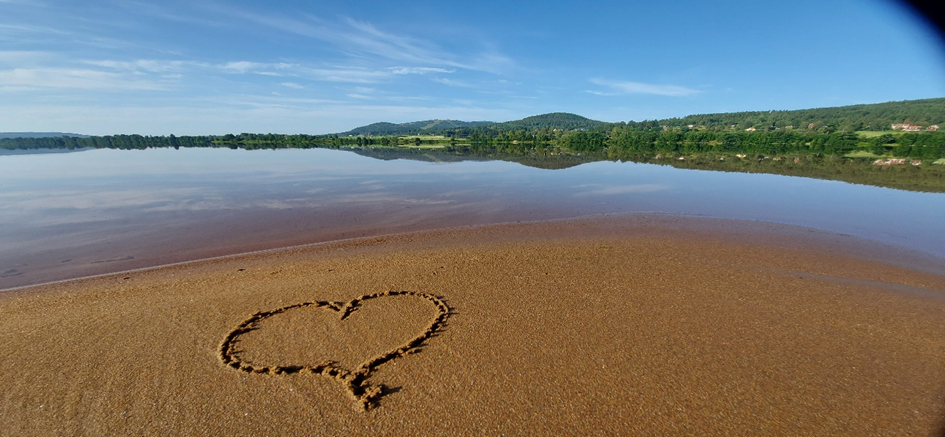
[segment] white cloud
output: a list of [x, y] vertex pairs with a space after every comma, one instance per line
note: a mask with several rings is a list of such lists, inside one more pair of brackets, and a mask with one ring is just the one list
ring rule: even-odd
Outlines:
[[111, 90], [163, 90], [168, 89], [168, 85], [164, 83], [127, 77], [117, 73], [83, 69], [51, 68], [17, 68], [12, 70], [0, 71], [0, 89], [49, 88], [61, 88]]
[[22, 33], [47, 34], [53, 34], [60, 35], [71, 34], [71, 33], [61, 29], [56, 29], [49, 27], [31, 25], [15, 24], [4, 24], [0, 24], [0, 30], [4, 30]]
[[299, 84], [291, 82], [284, 82], [279, 85], [281, 85], [289, 88], [298, 89], [305, 89], [305, 87]]
[[226, 71], [236, 73], [245, 73], [251, 70], [258, 70], [263, 68], [267, 65], [265, 64], [247, 61], [236, 61], [234, 62], [229, 62], [220, 66], [220, 68]]
[[169, 73], [182, 71], [185, 67], [204, 66], [207, 65], [193, 62], [178, 61], [150, 60], [119, 61], [113, 60], [88, 60], [81, 62], [90, 65], [118, 70], [133, 71], [141, 71], [155, 73]]
[[608, 87], [609, 91], [601, 91], [589, 90], [588, 93], [605, 96], [610, 96], [626, 94], [647, 94], [667, 96], [688, 96], [694, 94], [700, 93], [701, 91], [682, 86], [674, 85], [650, 84], [640, 82], [607, 80], [594, 78], [589, 81], [600, 86]]
[[335, 82], [362, 83], [375, 83], [391, 76], [388, 71], [381, 71], [362, 68], [341, 68], [335, 69], [313, 68], [299, 69], [299, 74], [307, 76], [312, 79]]
[[[382, 30], [370, 23], [343, 17], [339, 20], [325, 20], [309, 15], [299, 18], [287, 16], [269, 16], [253, 11], [243, 11], [230, 7], [213, 9], [217, 13], [234, 17], [281, 31], [319, 40], [332, 45], [339, 51], [353, 58], [362, 60], [374, 57], [405, 63], [441, 66], [496, 73], [506, 71], [515, 65], [513, 60], [494, 51], [486, 51], [482, 53], [472, 53], [454, 54], [442, 49], [434, 42], [424, 39]], [[429, 72], [445, 73], [450, 71], [441, 67], [397, 67], [392, 69], [393, 74], [421, 74]]]
[[432, 80], [439, 83], [449, 86], [458, 87], [472, 87], [474, 86], [464, 81], [458, 80], [453, 80], [445, 78], [433, 78]]
[[0, 51], [0, 64], [19, 64], [15, 66], [23, 67], [22, 64], [42, 60], [50, 57], [50, 53], [39, 51]]
[[452, 73], [456, 70], [450, 70], [442, 68], [422, 67], [395, 67], [388, 70], [393, 74], [399, 75], [414, 74], [439, 73]]

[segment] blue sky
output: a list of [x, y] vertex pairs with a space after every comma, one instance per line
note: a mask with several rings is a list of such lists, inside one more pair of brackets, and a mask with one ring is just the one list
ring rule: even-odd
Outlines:
[[343, 1], [114, 1], [0, 0], [0, 131], [61, 131], [94, 134], [138, 133], [148, 135], [218, 134], [248, 132], [331, 133], [378, 121], [403, 122], [431, 119], [506, 121], [547, 112], [570, 112], [605, 121], [645, 120], [711, 112], [807, 108], [945, 96], [945, 54], [930, 30], [895, 3], [882, 0], [759, 2], [743, 0], [638, 2], [634, 1]]

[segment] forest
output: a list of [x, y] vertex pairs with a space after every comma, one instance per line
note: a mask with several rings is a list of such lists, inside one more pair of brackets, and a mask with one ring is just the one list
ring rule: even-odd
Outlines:
[[629, 124], [611, 124], [610, 131], [590, 130], [567, 130], [543, 128], [500, 131], [493, 134], [474, 131], [464, 138], [457, 135], [425, 138], [420, 136], [408, 138], [398, 136], [356, 137], [241, 133], [216, 136], [160, 136], [118, 135], [85, 137], [0, 138], [0, 148], [11, 149], [86, 148], [139, 149], [162, 147], [221, 147], [253, 149], [372, 146], [385, 147], [408, 146], [451, 146], [459, 150], [468, 149], [473, 151], [492, 150], [516, 154], [551, 151], [557, 153], [619, 152], [624, 155], [644, 157], [659, 154], [675, 154], [686, 155], [708, 153], [783, 155], [788, 153], [838, 155], [844, 156], [856, 152], [860, 158], [890, 157], [929, 160], [945, 158], [945, 131], [899, 132], [872, 136], [854, 132], [809, 130], [780, 130], [761, 132], [666, 129], [659, 126], [637, 126]]
[[144, 136], [140, 135], [0, 137], [0, 149], [76, 149], [99, 148], [124, 149], [218, 147], [237, 149], [327, 148], [351, 148], [376, 157], [384, 155], [375, 149], [401, 150], [409, 156], [412, 149], [433, 150], [459, 157], [505, 159], [546, 168], [562, 168], [589, 160], [602, 159], [657, 163], [679, 167], [735, 171], [755, 171], [849, 180], [908, 189], [945, 191], [945, 164], [945, 149], [945, 131], [936, 131], [937, 124], [945, 122], [945, 98], [818, 109], [695, 115], [676, 119], [606, 123], [567, 113], [550, 113], [502, 123], [431, 120], [404, 124], [376, 123], [355, 130], [363, 132], [400, 132], [386, 135], [346, 134], [323, 135], [258, 133], [188, 136]]

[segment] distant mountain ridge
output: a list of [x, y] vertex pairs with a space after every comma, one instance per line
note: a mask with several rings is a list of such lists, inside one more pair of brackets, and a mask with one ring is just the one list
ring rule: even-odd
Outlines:
[[556, 112], [527, 117], [520, 120], [498, 123], [490, 127], [500, 130], [511, 130], [524, 129], [524, 130], [540, 128], [573, 130], [576, 129], [590, 129], [608, 124], [604, 122], [590, 119], [573, 113]]
[[723, 129], [734, 125], [741, 128], [782, 128], [790, 126], [796, 128], [809, 128], [812, 124], [816, 126], [832, 126], [843, 131], [876, 130], [889, 130], [891, 125], [897, 123], [913, 124], [927, 127], [933, 125], [945, 124], [945, 98], [897, 101], [871, 104], [864, 104], [795, 110], [749, 111], [726, 113], [698, 114], [677, 118], [658, 120], [659, 125], [675, 127], [698, 126], [713, 129]]
[[394, 124], [396, 123], [381, 122], [359, 127], [343, 133], [338, 133], [339, 136], [358, 136], [356, 135], [371, 136], [402, 135], [418, 134], [431, 131], [446, 130], [454, 128], [471, 127], [493, 124], [495, 122], [487, 121], [474, 121], [470, 122], [454, 120], [427, 120], [422, 121]]
[[425, 134], [432, 134], [464, 128], [479, 128], [498, 131], [539, 129], [539, 128], [572, 130], [577, 129], [589, 129], [605, 125], [605, 122], [590, 119], [576, 114], [560, 112], [556, 112], [527, 117], [523, 119], [505, 122], [477, 121], [469, 122], [453, 120], [430, 120], [395, 124], [387, 122], [380, 122], [356, 128], [346, 132], [335, 134], [339, 136], [375, 136]]
[[0, 138], [42, 138], [61, 137], [65, 136], [69, 137], [86, 138], [90, 135], [86, 135], [74, 133], [52, 132], [0, 132]]
[[741, 112], [700, 114], [650, 121], [633, 121], [612, 123], [594, 120], [572, 113], [557, 112], [538, 115], [508, 122], [467, 122], [452, 120], [432, 120], [407, 123], [375, 123], [335, 135], [342, 136], [370, 136], [432, 134], [459, 134], [464, 136], [476, 131], [487, 134], [520, 130], [533, 132], [542, 129], [608, 131], [612, 126], [629, 125], [650, 128], [695, 128], [716, 131], [735, 129], [767, 130], [782, 129], [825, 129], [832, 131], [891, 130], [893, 124], [905, 123], [925, 127], [945, 124], [945, 98], [925, 99], [795, 110], [745, 111]]

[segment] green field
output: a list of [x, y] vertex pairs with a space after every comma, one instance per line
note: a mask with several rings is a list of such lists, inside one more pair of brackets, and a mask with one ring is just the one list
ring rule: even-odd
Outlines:
[[859, 137], [868, 139], [878, 137], [883, 135], [888, 134], [895, 136], [900, 136], [903, 132], [899, 131], [858, 131], [854, 133], [856, 133]]
[[413, 139], [418, 138], [424, 141], [447, 141], [448, 137], [441, 135], [411, 135], [405, 136], [398, 137], [405, 140], [409, 140]]
[[849, 158], [879, 158], [880, 156], [866, 150], [857, 150], [844, 155], [844, 157]]

